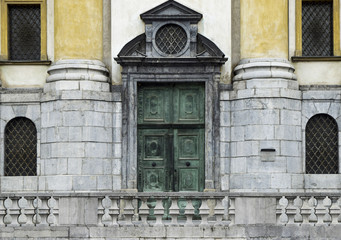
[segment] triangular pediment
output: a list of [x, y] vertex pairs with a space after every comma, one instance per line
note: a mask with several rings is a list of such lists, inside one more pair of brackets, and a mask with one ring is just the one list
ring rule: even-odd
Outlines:
[[203, 15], [199, 13], [175, 1], [171, 0], [170, 0], [158, 6], [157, 6], [150, 10], [140, 15], [142, 19], [146, 22], [154, 20], [170, 19], [183, 20], [188, 20], [193, 22], [197, 22], [201, 20], [202, 16]]

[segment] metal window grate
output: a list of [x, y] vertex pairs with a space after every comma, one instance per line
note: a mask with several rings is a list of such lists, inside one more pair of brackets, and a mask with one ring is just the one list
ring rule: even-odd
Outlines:
[[36, 175], [37, 147], [37, 133], [36, 128], [33, 122], [26, 118], [19, 117], [12, 120], [6, 125], [5, 132], [5, 176], [32, 176]]
[[303, 1], [302, 4], [302, 56], [333, 56], [333, 1]]
[[9, 60], [40, 60], [41, 52], [41, 20], [40, 5], [9, 5], [8, 12], [8, 32], [9, 40], [8, 38], [9, 50]]
[[338, 165], [338, 127], [336, 122], [331, 116], [324, 114], [318, 114], [311, 118], [308, 122], [306, 128], [306, 174], [337, 174], [339, 166]]
[[184, 29], [181, 27], [175, 24], [168, 24], [166, 25], [161, 27], [156, 34], [155, 41], [158, 48], [164, 53], [172, 55], [180, 53], [185, 47], [187, 43], [187, 35]]

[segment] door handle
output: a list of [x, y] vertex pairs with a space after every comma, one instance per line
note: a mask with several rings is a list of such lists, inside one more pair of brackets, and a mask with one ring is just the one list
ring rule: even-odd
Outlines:
[[152, 167], [155, 167], [156, 165], [156, 163], [154, 161], [152, 164]]
[[186, 162], [186, 166], [189, 167], [191, 165], [190, 162]]

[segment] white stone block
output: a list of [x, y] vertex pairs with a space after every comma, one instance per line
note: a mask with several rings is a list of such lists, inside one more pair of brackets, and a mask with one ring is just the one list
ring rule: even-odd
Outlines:
[[271, 176], [271, 188], [276, 189], [287, 189], [291, 188], [291, 179], [290, 174], [272, 173]]
[[230, 157], [230, 143], [222, 142], [220, 144], [220, 157]]
[[101, 127], [105, 126], [105, 114], [100, 112], [85, 111], [84, 114], [84, 126], [101, 126]]
[[258, 157], [249, 157], [246, 162], [247, 168], [247, 172], [252, 173], [274, 173], [272, 172], [282, 173], [286, 172], [286, 158], [284, 157], [276, 157], [275, 161], [263, 161]]
[[220, 101], [220, 111], [223, 112], [229, 112], [231, 110], [230, 106], [230, 102], [226, 101]]
[[96, 190], [97, 186], [97, 181], [96, 176], [73, 176], [72, 179], [72, 190], [77, 191], [91, 191]]
[[231, 124], [231, 114], [228, 112], [221, 112], [220, 115], [220, 126], [222, 126], [229, 127]]
[[45, 170], [43, 175], [63, 175], [67, 174], [67, 159], [65, 158], [59, 158], [53, 159], [55, 158], [51, 158], [46, 160], [45, 161]]
[[112, 162], [112, 174], [117, 175], [121, 174], [121, 159], [119, 158], [115, 158], [117, 159], [113, 159]]
[[78, 142], [75, 142], [71, 143], [55, 143], [51, 144], [51, 153], [50, 157], [54, 158], [55, 157], [64, 157], [68, 158], [83, 157], [85, 156], [85, 144], [83, 143]]
[[116, 158], [121, 158], [122, 156], [122, 145], [120, 143], [117, 143], [113, 144], [113, 157]]
[[0, 181], [1, 187], [1, 191], [4, 192], [15, 192], [22, 191], [24, 188], [24, 177], [22, 176], [13, 176], [5, 177], [3, 175], [0, 179], [1, 179], [1, 183]]
[[111, 144], [106, 143], [92, 142], [88, 142], [90, 143], [85, 143], [85, 153], [86, 157], [101, 158], [110, 158], [112, 154], [112, 149]]
[[281, 141], [281, 149], [280, 154], [283, 156], [292, 156], [297, 157], [301, 156], [301, 142], [295, 141]]
[[23, 190], [25, 191], [29, 191], [33, 192], [38, 191], [38, 177], [36, 176], [26, 176], [22, 179], [24, 180], [23, 188], [24, 186]]
[[78, 111], [70, 111], [68, 112], [63, 112], [63, 126], [83, 126], [84, 124], [84, 118], [82, 114], [82, 112]]
[[274, 127], [270, 125], [249, 125], [244, 128], [245, 130], [244, 137], [245, 135], [245, 140], [270, 140], [274, 139], [275, 135], [274, 131]]
[[63, 175], [65, 176], [48, 176], [44, 177], [46, 182], [46, 191], [68, 191], [72, 190], [72, 176], [67, 176]]
[[112, 190], [112, 176], [97, 176], [97, 190], [108, 190], [106, 191]]
[[122, 126], [122, 113], [114, 113], [113, 116], [113, 127], [116, 128], [121, 128]]
[[82, 158], [68, 158], [68, 169], [67, 173], [70, 175], [81, 175], [82, 173], [82, 162], [83, 162]]
[[92, 158], [88, 159], [83, 159], [82, 164], [82, 175], [99, 175], [103, 174], [103, 160], [99, 158]]
[[229, 175], [223, 175], [221, 178], [221, 189], [222, 191], [226, 191], [229, 190]]
[[302, 174], [292, 174], [291, 177], [291, 184], [292, 182], [291, 188], [294, 189], [303, 189], [304, 187], [304, 175]]
[[303, 158], [301, 157], [287, 157], [287, 169], [288, 173], [303, 173], [303, 161], [302, 163]]
[[69, 133], [68, 131], [69, 136], [68, 137], [70, 142], [80, 142], [85, 140], [83, 138], [82, 127], [69, 127]]
[[117, 175], [113, 176], [113, 190], [121, 190], [121, 177], [120, 175]]
[[283, 125], [293, 125], [300, 126], [301, 124], [301, 113], [300, 111], [296, 111], [288, 110], [283, 109], [282, 111], [281, 109], [281, 122], [279, 122]]
[[288, 140], [301, 141], [302, 139], [301, 126], [283, 125], [279, 125], [275, 126], [275, 138], [277, 139], [284, 140]]
[[322, 189], [326, 191], [328, 190], [335, 189], [339, 189], [341, 186], [341, 175], [339, 174], [305, 174], [304, 177], [304, 188], [307, 189]]
[[231, 158], [230, 163], [231, 161], [230, 170], [231, 168], [231, 173], [246, 173], [247, 169], [246, 162], [246, 157], [241, 157], [239, 158]]
[[82, 132], [83, 137], [83, 141], [98, 142], [108, 142], [108, 143], [112, 142], [112, 128], [96, 127], [83, 127]]
[[245, 139], [244, 133], [245, 129], [245, 126], [236, 126], [238, 127], [233, 127], [229, 128], [231, 129], [231, 141], [244, 141]]

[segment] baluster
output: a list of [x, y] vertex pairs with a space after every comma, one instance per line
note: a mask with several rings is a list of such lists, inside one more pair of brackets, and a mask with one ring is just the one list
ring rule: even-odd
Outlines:
[[331, 224], [332, 218], [330, 214], [330, 210], [332, 203], [331, 199], [327, 196], [323, 199], [323, 205], [325, 208], [325, 214], [323, 218], [323, 222], [328, 224], [329, 226], [330, 222]]
[[308, 202], [310, 207], [311, 207], [311, 213], [308, 218], [309, 222], [312, 223], [316, 223], [318, 219], [317, 218], [316, 214], [314, 213], [316, 212], [317, 200], [312, 196], [309, 200]]
[[302, 223], [303, 221], [303, 217], [301, 213], [301, 208], [302, 210], [303, 203], [302, 199], [298, 196], [294, 199], [294, 205], [296, 209], [296, 213], [294, 217], [294, 222], [297, 223]]
[[216, 200], [211, 198], [209, 199], [207, 199], [207, 204], [209, 208], [209, 212], [208, 221], [215, 221], [214, 210], [216, 204]]
[[56, 201], [53, 197], [52, 195], [51, 197], [48, 201], [48, 204], [47, 204], [49, 208], [49, 214], [47, 218], [47, 222], [50, 226], [54, 224], [55, 224], [56, 220], [55, 216], [54, 215], [54, 208], [56, 205]]
[[118, 222], [117, 221], [119, 214], [119, 208], [117, 203], [118, 199], [114, 198], [112, 201], [111, 213], [113, 222], [112, 221], [112, 226], [119, 226]]
[[339, 198], [337, 202], [339, 209], [338, 223], [341, 223], [341, 198]]
[[224, 208], [224, 212], [223, 221], [225, 221], [230, 222], [229, 209], [229, 197], [226, 196], [222, 201], [223, 206]]
[[164, 214], [164, 210], [163, 206], [162, 201], [161, 199], [157, 199], [156, 202], [156, 204], [154, 210], [154, 214], [156, 218], [156, 220], [154, 224], [152, 225], [155, 226], [161, 226], [163, 225], [162, 220], [162, 218]]
[[6, 226], [12, 224], [12, 219], [10, 209], [11, 208], [13, 204], [12, 200], [8, 197], [7, 198], [4, 202], [4, 206], [6, 210], [6, 213], [4, 217], [4, 223]]
[[205, 200], [202, 200], [202, 203], [200, 209], [201, 222], [199, 226], [204, 227], [205, 227], [209, 226], [208, 219], [208, 215], [209, 217], [210, 210], [207, 204], [207, 199], [203, 199]]
[[109, 210], [112, 204], [112, 203], [111, 199], [107, 196], [104, 197], [102, 201], [102, 205], [104, 209], [104, 213], [102, 217], [102, 223], [104, 226], [108, 226], [111, 225], [112, 221], [112, 218], [109, 213]]
[[133, 223], [135, 224], [133, 225], [138, 225], [139, 223], [139, 211], [138, 200], [139, 199], [136, 198], [132, 199], [132, 205], [134, 209], [134, 213], [132, 219]]
[[134, 208], [132, 204], [132, 199], [126, 199], [123, 201], [127, 202], [125, 203], [124, 212], [124, 221], [125, 219], [124, 225], [131, 226], [133, 225], [132, 221], [132, 217], [134, 214]]
[[139, 214], [141, 218], [141, 225], [144, 226], [149, 226], [147, 219], [149, 215], [149, 208], [147, 204], [147, 198], [143, 197], [141, 199], [141, 205], [139, 210]]
[[230, 225], [235, 223], [235, 198], [233, 198], [229, 197], [229, 206], [228, 210], [231, 223], [230, 221]]
[[22, 225], [27, 223], [27, 217], [25, 213], [25, 208], [27, 208], [28, 204], [26, 199], [22, 196], [18, 201], [18, 205], [20, 209], [20, 214], [18, 218], [18, 222], [21, 227]]
[[216, 223], [213, 225], [218, 226], [226, 225], [227, 223], [225, 220], [223, 223], [224, 212], [224, 208], [222, 204], [222, 199], [217, 199], [216, 201], [216, 205], [214, 209], [214, 213], [216, 218]]
[[125, 219], [124, 213], [125, 203], [124, 199], [122, 198], [120, 198], [119, 201], [119, 210], [118, 221], [119, 225], [122, 225], [122, 223]]
[[331, 200], [332, 205], [331, 206], [329, 209], [329, 210], [332, 220], [331, 224], [333, 224], [333, 225], [338, 223], [338, 215], [340, 211], [340, 208], [338, 207], [337, 200], [335, 197], [332, 197]]
[[288, 222], [288, 217], [286, 213], [286, 209], [288, 205], [288, 199], [285, 198], [285, 196], [281, 196], [283, 197], [279, 200], [279, 204], [281, 207], [281, 214], [279, 218], [281, 224], [286, 225]]
[[170, 225], [172, 226], [176, 226], [180, 225], [178, 223], [178, 218], [177, 218], [179, 214], [178, 200], [173, 198], [172, 197], [171, 204], [171, 205], [169, 209], [169, 214], [171, 218], [171, 222]]
[[189, 227], [190, 227], [194, 226], [193, 219], [194, 212], [194, 208], [191, 200], [187, 200], [187, 205], [186, 203], [185, 211], [186, 221], [184, 226]]
[[40, 224], [42, 220], [40, 215], [39, 210], [42, 206], [42, 200], [38, 197], [36, 197], [33, 201], [33, 205], [35, 214], [34, 215], [32, 219], [32, 223], [33, 221], [34, 225], [36, 225]]

